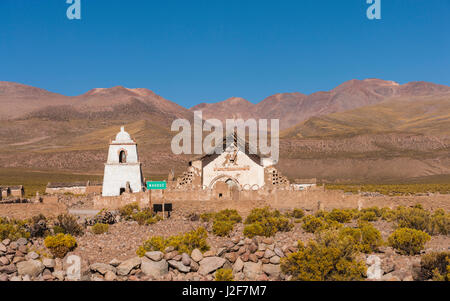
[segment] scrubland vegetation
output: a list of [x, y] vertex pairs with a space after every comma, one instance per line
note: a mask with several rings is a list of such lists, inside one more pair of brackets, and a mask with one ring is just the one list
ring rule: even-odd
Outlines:
[[450, 194], [450, 183], [443, 183], [441, 184], [363, 184], [359, 185], [355, 184], [326, 184], [325, 188], [329, 190], [343, 190], [344, 192], [356, 194], [360, 192], [371, 192], [383, 194], [383, 195], [396, 196], [413, 195], [418, 194], [431, 193]]
[[144, 256], [146, 252], [151, 251], [164, 251], [167, 247], [171, 247], [180, 253], [186, 253], [190, 254], [194, 249], [198, 249], [202, 251], [206, 251], [210, 248], [206, 240], [207, 236], [207, 231], [202, 226], [196, 230], [191, 231], [184, 234], [177, 235], [166, 238], [159, 236], [155, 236], [144, 242], [142, 246], [140, 246], [136, 252], [140, 257]]

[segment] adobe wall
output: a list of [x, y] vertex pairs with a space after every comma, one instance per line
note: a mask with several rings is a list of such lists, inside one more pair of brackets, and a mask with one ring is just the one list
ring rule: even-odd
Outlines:
[[101, 194], [102, 192], [102, 185], [96, 185], [94, 186], [87, 186], [86, 189], [86, 194]]
[[46, 194], [62, 194], [69, 193], [77, 195], [86, 194], [86, 186], [77, 186], [75, 187], [69, 187], [51, 188], [47, 187], [45, 191]]
[[[440, 208], [450, 211], [450, 195], [416, 196], [392, 197], [387, 196], [373, 197], [367, 197], [359, 195], [346, 194], [337, 190], [325, 190], [317, 188], [304, 191], [281, 190], [269, 191], [264, 190], [256, 191], [240, 191], [237, 198], [233, 199], [231, 194], [218, 199], [216, 192], [205, 190], [200, 191], [190, 190], [181, 191], [177, 190], [164, 192], [164, 201], [173, 204], [173, 210], [180, 210], [184, 213], [198, 213], [216, 211], [224, 209], [235, 209], [245, 214], [252, 209], [267, 206], [283, 211], [295, 208], [301, 208], [307, 211], [326, 210], [349, 208], [365, 208], [374, 206], [394, 208], [401, 205], [406, 206], [412, 206], [418, 203], [422, 204], [426, 209], [434, 210]], [[94, 204], [96, 209], [117, 209], [129, 203], [139, 202], [141, 207], [146, 207], [150, 204], [163, 203], [163, 191], [152, 191], [150, 203], [148, 192], [133, 194], [124, 194], [119, 197], [104, 197], [98, 196], [94, 197]]]
[[11, 196], [15, 197], [19, 197], [20, 198], [24, 197], [24, 194], [22, 190], [11, 190]]
[[120, 208], [126, 205], [137, 202], [141, 208], [149, 207], [149, 194], [146, 192], [140, 192], [138, 193], [124, 193], [120, 196], [112, 197], [104, 197], [100, 195], [94, 197], [93, 199], [94, 205], [94, 209], [99, 209], [97, 210], [106, 209], [115, 210]]

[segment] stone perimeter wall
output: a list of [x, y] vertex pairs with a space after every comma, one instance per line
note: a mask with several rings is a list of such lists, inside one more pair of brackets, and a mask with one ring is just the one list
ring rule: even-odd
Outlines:
[[152, 191], [150, 196], [149, 192], [145, 192], [134, 194], [124, 194], [119, 197], [108, 197], [94, 196], [94, 205], [95, 209], [108, 209], [113, 210], [134, 202], [138, 202], [141, 207], [147, 207], [155, 203], [159, 204], [163, 202], [172, 203], [174, 210], [180, 209], [186, 212], [205, 212], [216, 211], [224, 209], [235, 209], [241, 212], [248, 212], [252, 209], [267, 206], [281, 210], [285, 209], [300, 208], [308, 211], [323, 210], [331, 210], [337, 208], [365, 208], [374, 206], [395, 208], [400, 205], [407, 206], [411, 206], [421, 202], [426, 209], [433, 210], [440, 208], [450, 211], [450, 195], [413, 196], [395, 197], [384, 196], [372, 197], [346, 194], [341, 191], [327, 191], [319, 189], [315, 190], [299, 191], [279, 190], [271, 192], [257, 191], [243, 191], [239, 193], [239, 199], [225, 199], [209, 198], [212, 192], [206, 191], [183, 191], [165, 192], [163, 196], [162, 191]]

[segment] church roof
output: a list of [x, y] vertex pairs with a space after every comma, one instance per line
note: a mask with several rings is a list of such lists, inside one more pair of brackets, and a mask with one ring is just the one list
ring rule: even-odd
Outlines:
[[132, 140], [130, 135], [124, 130], [124, 126], [122, 126], [121, 129], [121, 131], [117, 134], [115, 140], [112, 142], [117, 144], [126, 143], [134, 143], [134, 141]]
[[234, 144], [239, 150], [243, 152], [257, 164], [261, 165], [261, 158], [266, 156], [261, 155], [258, 150], [253, 147], [250, 143], [242, 139], [234, 132], [233, 134], [229, 135], [222, 140], [222, 144], [215, 147], [209, 150], [207, 155], [199, 156], [192, 161], [201, 160], [203, 163], [203, 167], [207, 165], [211, 162], [227, 149], [230, 145]]

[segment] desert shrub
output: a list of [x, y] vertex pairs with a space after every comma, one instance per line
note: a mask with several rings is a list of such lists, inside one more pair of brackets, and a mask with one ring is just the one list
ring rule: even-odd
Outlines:
[[442, 194], [450, 194], [450, 184], [369, 184], [359, 185], [337, 184], [326, 184], [326, 189], [338, 190], [342, 190], [345, 192], [357, 193], [362, 192], [376, 192], [385, 195], [413, 195], [419, 193], [434, 193], [438, 192]]
[[365, 274], [367, 269], [363, 261], [358, 261], [356, 258], [358, 251], [353, 239], [348, 236], [340, 237], [338, 230], [329, 230], [321, 232], [316, 241], [310, 241], [306, 247], [299, 243], [299, 251], [291, 254], [281, 260], [281, 269], [283, 273], [292, 276], [292, 280], [299, 281], [351, 281], [362, 280]]
[[293, 226], [289, 219], [281, 215], [281, 213], [277, 210], [272, 211], [267, 207], [263, 208], [259, 208], [253, 209], [245, 221], [246, 226], [244, 228], [244, 235], [251, 238], [255, 236], [263, 236], [268, 237], [272, 236], [277, 232], [286, 232], [291, 230]]
[[60, 234], [58, 233], [66, 234], [65, 229], [61, 227], [56, 225], [54, 227], [53, 225], [53, 230], [54, 234]]
[[8, 239], [12, 240], [16, 240], [23, 237], [28, 238], [30, 237], [30, 233], [27, 231], [26, 226], [26, 221], [4, 218], [0, 218], [0, 240]]
[[438, 209], [432, 214], [431, 219], [431, 234], [437, 234], [448, 235], [450, 232], [450, 214], [446, 213], [443, 209]]
[[257, 208], [253, 209], [247, 217], [244, 223], [246, 224], [250, 224], [258, 222], [261, 222], [266, 219], [270, 217], [277, 217], [281, 216], [281, 213], [277, 210], [271, 211], [270, 207], [265, 207], [263, 208]]
[[395, 220], [395, 211], [387, 207], [385, 207], [381, 209], [381, 219], [387, 221], [391, 221]]
[[427, 280], [431, 279], [437, 281], [450, 281], [450, 252], [435, 252], [423, 255], [421, 258], [421, 269], [419, 274], [420, 280]]
[[47, 226], [47, 221], [46, 217], [42, 214], [38, 214], [40, 215], [34, 216], [32, 217], [27, 224], [27, 227], [30, 234], [30, 237], [43, 237], [49, 234], [49, 230]]
[[208, 222], [212, 221], [213, 223], [212, 229], [214, 234], [220, 236], [227, 236], [234, 229], [234, 225], [242, 221], [242, 217], [238, 213], [236, 210], [227, 209], [214, 213], [203, 213], [200, 217], [201, 221]]
[[314, 216], [317, 217], [325, 218], [327, 215], [329, 213], [323, 210], [320, 210], [316, 212]]
[[88, 226], [92, 226], [96, 224], [97, 223], [107, 224], [111, 225], [115, 223], [116, 223], [116, 213], [114, 212], [109, 211], [106, 209], [102, 209], [101, 211], [96, 214], [93, 218], [87, 219], [86, 218], [85, 225]]
[[152, 209], [146, 208], [142, 210], [138, 210], [138, 211], [133, 213], [129, 216], [131, 220], [137, 221], [139, 225], [143, 225], [146, 224], [146, 221], [154, 216], [154, 215], [151, 210]]
[[207, 213], [202, 213], [200, 216], [200, 220], [204, 222], [209, 222], [214, 219], [215, 213], [211, 212]]
[[225, 210], [219, 211], [214, 217], [215, 220], [228, 221], [232, 222], [234, 224], [238, 223], [242, 221], [242, 217], [240, 216], [236, 210], [226, 209]]
[[354, 240], [357, 247], [361, 252], [367, 253], [371, 253], [377, 251], [379, 247], [383, 244], [383, 239], [382, 241], [381, 233], [371, 224], [365, 221], [360, 221], [357, 228], [353, 228], [347, 227], [341, 228], [340, 233], [340, 237], [349, 236]]
[[253, 224], [246, 225], [244, 228], [243, 232], [244, 236], [251, 238], [255, 237], [256, 236], [271, 236], [275, 233], [274, 228], [264, 228], [261, 223], [251, 223]]
[[388, 242], [390, 246], [398, 250], [401, 254], [406, 255], [414, 255], [419, 253], [424, 247], [426, 242], [430, 240], [431, 237], [426, 233], [422, 231], [408, 228], [399, 228], [390, 235], [388, 239]]
[[366, 212], [361, 212], [359, 216], [359, 219], [363, 221], [369, 221], [367, 222], [376, 221], [379, 219], [373, 211], [368, 211]]
[[119, 209], [120, 216], [126, 220], [136, 221], [140, 225], [149, 225], [154, 224], [162, 219], [149, 208], [140, 209], [138, 203], [136, 202], [124, 206]]
[[420, 205], [416, 205], [415, 207], [409, 208], [403, 206], [399, 206], [395, 211], [395, 219], [397, 223], [398, 228], [407, 228], [419, 230], [424, 231], [430, 233], [432, 228], [431, 219], [431, 215], [428, 211], [423, 209]]
[[369, 208], [365, 208], [360, 210], [358, 217], [360, 220], [372, 222], [370, 221], [377, 221], [382, 215], [382, 209], [381, 209], [377, 207], [371, 207]]
[[210, 249], [207, 243], [207, 231], [202, 227], [197, 228], [199, 229], [182, 234], [166, 238], [159, 236], [152, 237], [148, 240], [144, 242], [142, 246], [140, 246], [136, 252], [140, 257], [144, 256], [146, 252], [151, 251], [164, 251], [167, 247], [172, 246], [176, 250], [181, 253], [186, 253], [191, 254], [192, 250], [196, 249], [196, 248], [202, 251], [206, 251]]
[[305, 215], [305, 214], [304, 210], [297, 208], [295, 208], [289, 215], [289, 216], [294, 218], [296, 219], [300, 219], [304, 217]]
[[215, 281], [228, 281], [226, 282], [232, 281], [234, 280], [233, 273], [231, 269], [227, 269], [221, 268], [222, 269], [218, 269], [215, 274]]
[[214, 234], [218, 236], [222, 236], [222, 237], [226, 236], [233, 230], [234, 224], [228, 221], [216, 220], [213, 223], [213, 228], [212, 226], [213, 232]]
[[163, 218], [160, 216], [155, 214], [153, 217], [148, 218], [145, 222], [146, 225], [151, 225], [157, 223], [157, 222], [162, 220]]
[[91, 230], [93, 233], [97, 235], [102, 234], [108, 232], [109, 228], [109, 225], [107, 224], [98, 223], [93, 226], [92, 226]]
[[124, 206], [120, 208], [119, 209], [119, 213], [122, 217], [127, 218], [131, 216], [134, 212], [139, 210], [139, 206], [137, 202], [135, 202]]
[[303, 218], [303, 223], [302, 227], [306, 232], [313, 233], [325, 229], [327, 226], [327, 224], [323, 217], [317, 217], [312, 215], [308, 215]]
[[75, 239], [72, 235], [68, 234], [63, 234], [61, 233], [54, 236], [47, 236], [44, 241], [45, 246], [46, 246], [55, 257], [60, 258], [64, 258], [64, 256], [75, 248], [77, 244]]
[[333, 209], [332, 211], [325, 215], [325, 219], [331, 221], [335, 221], [341, 223], [349, 223], [353, 219], [354, 213], [352, 210], [346, 209]]
[[60, 227], [64, 229], [64, 233], [66, 233], [74, 236], [78, 236], [82, 235], [84, 231], [83, 230], [82, 226], [78, 224], [76, 217], [69, 214], [62, 214], [57, 217], [57, 222], [56, 220], [55, 225]]

